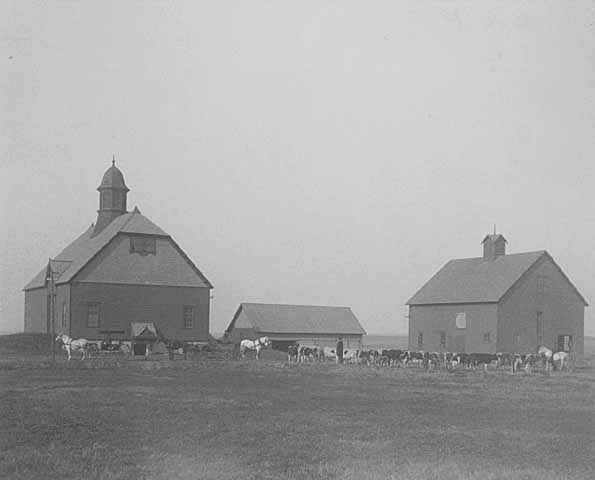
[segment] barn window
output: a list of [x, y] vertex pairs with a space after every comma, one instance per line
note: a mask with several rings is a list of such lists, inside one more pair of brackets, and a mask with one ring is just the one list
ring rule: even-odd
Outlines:
[[462, 313], [457, 313], [455, 322], [456, 324], [456, 328], [461, 329], [465, 329], [466, 327], [466, 313], [464, 312], [460, 312]]
[[423, 334], [424, 333], [420, 332], [418, 334], [418, 348], [422, 348], [423, 346]]
[[184, 328], [189, 329], [193, 328], [194, 320], [194, 307], [192, 306], [184, 306], [183, 309], [183, 318]]
[[490, 343], [490, 332], [485, 332], [483, 336], [483, 343]]
[[440, 333], [440, 347], [445, 348], [446, 346], [446, 332], [442, 331]]
[[87, 328], [99, 328], [99, 313], [100, 307], [99, 303], [87, 303]]
[[67, 306], [66, 302], [62, 302], [62, 308], [61, 325], [62, 327], [66, 327], [67, 325]]
[[538, 275], [537, 278], [537, 293], [542, 295], [548, 293], [548, 287], [549, 279], [547, 276], [543, 275]]
[[137, 253], [141, 255], [156, 254], [156, 241], [155, 237], [147, 236], [135, 235], [130, 237], [130, 253]]

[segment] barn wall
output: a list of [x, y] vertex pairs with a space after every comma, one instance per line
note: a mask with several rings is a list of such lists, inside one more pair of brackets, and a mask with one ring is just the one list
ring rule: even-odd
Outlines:
[[[537, 330], [537, 312], [542, 312], [541, 317], [543, 325], [543, 344], [549, 348], [557, 351], [557, 341], [558, 335], [572, 335], [575, 353], [582, 354], [584, 350], [584, 305], [580, 298], [552, 261], [545, 256], [542, 261], [529, 271], [526, 277], [519, 286], [502, 301], [499, 310], [499, 340], [498, 347], [499, 351], [520, 352], [534, 352], [538, 347], [539, 342]], [[539, 287], [538, 283], [543, 283], [545, 278], [545, 289]]]
[[343, 339], [344, 348], [361, 348], [362, 344], [362, 335], [328, 334], [321, 334], [287, 333], [261, 332], [257, 335], [260, 336], [267, 335], [271, 340], [286, 341], [296, 341], [301, 345], [328, 347], [335, 347], [339, 336]]
[[[51, 333], [51, 321], [48, 315], [48, 292], [46, 288], [25, 291], [24, 332], [47, 333]], [[69, 285], [57, 285], [54, 302], [55, 328], [55, 333], [69, 333], [68, 326], [70, 294], [70, 289]]]
[[[342, 337], [345, 348], [361, 348], [362, 340], [362, 335], [324, 334], [285, 333], [265, 332], [256, 331], [252, 328], [246, 327], [244, 323], [239, 321], [242, 314], [241, 312], [232, 330], [226, 333], [226, 338], [234, 342], [238, 342], [244, 339], [254, 340], [260, 337], [267, 336], [273, 341], [292, 342], [297, 342], [301, 345], [305, 345], [325, 347], [335, 347], [339, 337]], [[238, 327], [238, 323], [245, 326]]]
[[[497, 339], [498, 311], [497, 304], [479, 304], [424, 305], [409, 306], [409, 346], [411, 350], [464, 352], [473, 353], [496, 353]], [[466, 313], [466, 329], [460, 329], [456, 327], [456, 316], [460, 313]], [[440, 341], [441, 331], [446, 333], [446, 347], [440, 347]], [[423, 347], [418, 346], [418, 334], [423, 332]], [[485, 333], [490, 333], [490, 343], [483, 342]]]
[[175, 286], [206, 287], [207, 285], [175, 247], [171, 240], [165, 237], [156, 237], [156, 254], [142, 255], [130, 252], [130, 239], [128, 235], [119, 234], [86, 266], [79, 273], [76, 277], [77, 282], [139, 284]]
[[24, 324], [24, 332], [31, 333], [47, 333], [47, 295], [45, 287], [37, 289], [25, 291]]
[[235, 343], [239, 342], [243, 339], [247, 339], [254, 340], [263, 335], [259, 335], [254, 329], [250, 328], [233, 328], [230, 332], [226, 332], [225, 338]]
[[[71, 326], [72, 336], [93, 339], [102, 339], [107, 336], [100, 331], [113, 330], [125, 330], [123, 335], [112, 335], [113, 339], [130, 338], [130, 323], [135, 322], [154, 322], [167, 338], [180, 340], [207, 341], [209, 330], [209, 288], [169, 287], [149, 285], [131, 285], [92, 283], [76, 283], [72, 285], [71, 302]], [[100, 304], [100, 313], [99, 328], [87, 328], [87, 307], [90, 302]], [[183, 308], [186, 304], [194, 306], [194, 328], [185, 330], [183, 320]]]

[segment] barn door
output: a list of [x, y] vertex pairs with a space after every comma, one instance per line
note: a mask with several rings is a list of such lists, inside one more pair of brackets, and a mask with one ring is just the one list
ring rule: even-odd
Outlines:
[[454, 351], [457, 353], [465, 353], [466, 351], [466, 335], [464, 334], [456, 334], [454, 338]]

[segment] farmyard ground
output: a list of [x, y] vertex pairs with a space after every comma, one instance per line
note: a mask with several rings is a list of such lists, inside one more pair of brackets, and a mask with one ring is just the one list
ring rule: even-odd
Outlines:
[[589, 368], [570, 374], [511, 374], [507, 372], [460, 371], [453, 373], [338, 365], [289, 365], [271, 353], [258, 363], [253, 360], [239, 361], [160, 362], [124, 361], [117, 366], [109, 361], [59, 363], [53, 368], [42, 355], [23, 362], [5, 355], [0, 370], [1, 439], [0, 478], [206, 479], [382, 479], [525, 479], [592, 478], [595, 461], [595, 372]]

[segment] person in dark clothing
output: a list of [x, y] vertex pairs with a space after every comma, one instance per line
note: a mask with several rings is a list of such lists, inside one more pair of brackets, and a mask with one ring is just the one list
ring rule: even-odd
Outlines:
[[339, 338], [336, 345], [336, 355], [338, 365], [343, 363], [344, 345], [342, 339], [343, 338]]

